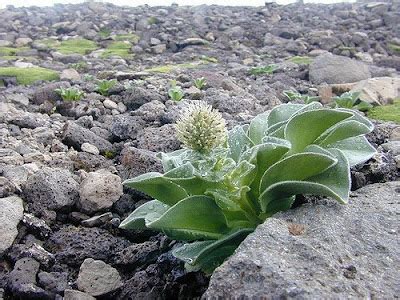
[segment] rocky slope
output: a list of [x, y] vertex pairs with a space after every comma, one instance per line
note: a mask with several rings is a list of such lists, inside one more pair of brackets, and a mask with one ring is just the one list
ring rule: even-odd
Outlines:
[[[257, 114], [289, 100], [281, 92], [291, 90], [320, 96], [325, 104], [337, 90], [358, 90], [365, 101], [377, 104], [387, 104], [399, 97], [400, 45], [400, 4], [396, 2], [367, 4], [299, 5], [280, 6], [272, 4], [257, 8], [207, 6], [189, 7], [121, 7], [93, 2], [80, 5], [58, 5], [47, 8], [8, 8], [0, 11], [0, 202], [0, 299], [154, 299], [201, 297], [208, 287], [209, 279], [201, 273], [185, 273], [182, 263], [170, 254], [176, 242], [150, 232], [128, 232], [119, 230], [118, 225], [133, 209], [149, 198], [122, 186], [122, 181], [146, 172], [162, 170], [155, 152], [177, 150], [181, 146], [175, 137], [173, 124], [185, 102], [202, 99], [221, 111], [229, 126], [246, 122]], [[362, 198], [369, 189], [373, 195], [381, 186], [369, 184], [398, 180], [400, 163], [400, 127], [397, 123], [376, 121], [376, 128], [368, 138], [379, 150], [375, 158], [352, 170], [353, 191], [368, 185], [355, 195]], [[299, 209], [313, 216], [307, 205], [264, 224], [258, 231], [276, 233], [287, 244], [294, 239], [285, 233], [283, 220], [287, 217], [297, 219]], [[360, 205], [355, 201], [340, 218], [344, 224], [363, 223], [360, 218], [370, 213], [363, 206], [373, 206], [375, 200], [367, 195]], [[231, 282], [221, 288], [216, 284], [230, 267], [236, 268], [237, 257], [233, 257], [214, 276], [206, 296], [240, 296], [233, 293], [224, 294]], [[63, 101], [55, 89], [70, 87], [83, 91], [85, 95], [78, 101]], [[288, 269], [289, 273], [274, 294], [269, 290], [260, 290], [265, 295], [283, 295], [299, 277]], [[381, 229], [389, 221], [388, 204], [375, 207], [379, 219], [370, 227]], [[174, 79], [184, 92], [184, 99], [178, 103], [169, 99], [168, 92]], [[333, 209], [328, 202], [321, 202], [322, 210], [331, 216], [327, 223], [334, 223], [338, 208]], [[378, 290], [357, 282], [358, 296], [371, 295]], [[250, 260], [259, 254], [246, 252], [254, 237], [249, 237], [239, 252]], [[305, 236], [305, 244], [321, 241], [321, 247], [327, 247], [324, 235]], [[99, 81], [116, 79], [116, 83], [103, 93], [99, 93]], [[295, 297], [309, 295], [306, 283], [295, 282], [303, 292], [288, 295]], [[299, 264], [305, 268], [314, 258], [306, 250]], [[206, 85], [202, 90], [194, 86], [193, 79], [205, 77]], [[282, 252], [276, 247], [270, 254], [278, 261]], [[385, 248], [391, 234], [379, 235]], [[328, 265], [334, 259], [320, 255], [319, 260]], [[316, 222], [308, 219], [303, 222], [313, 228]], [[351, 213], [360, 210], [360, 215], [353, 221]], [[246, 296], [256, 295], [250, 286]], [[319, 297], [330, 295], [322, 288]], [[350, 288], [346, 284], [337, 297]], [[344, 271], [353, 276], [353, 268]], [[387, 290], [388, 297], [397, 291]], [[391, 182], [382, 187], [395, 186]], [[382, 252], [374, 254], [381, 259]], [[394, 252], [388, 248], [390, 258]], [[397, 205], [392, 210], [399, 213]], [[366, 272], [363, 264], [360, 272]]]

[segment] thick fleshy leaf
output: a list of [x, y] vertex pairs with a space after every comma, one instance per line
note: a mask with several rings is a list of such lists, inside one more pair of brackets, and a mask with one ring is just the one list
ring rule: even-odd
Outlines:
[[187, 149], [180, 149], [169, 153], [158, 153], [157, 155], [161, 160], [163, 167], [164, 172], [167, 172], [183, 164], [183, 158], [188, 151], [191, 151]]
[[246, 133], [247, 129], [242, 126], [236, 126], [228, 132], [228, 143], [230, 151], [230, 157], [236, 161], [238, 161], [239, 158], [242, 153], [248, 149], [253, 145], [252, 141], [249, 138]]
[[248, 134], [249, 138], [251, 139], [254, 144], [259, 144], [261, 143], [263, 138], [266, 134], [268, 127], [268, 118], [269, 112], [264, 112], [264, 113], [257, 115], [250, 123]]
[[136, 209], [121, 223], [119, 227], [125, 229], [143, 229], [147, 228], [145, 223], [153, 222], [164, 214], [164, 213], [171, 207], [157, 200], [152, 200], [145, 203]]
[[191, 265], [194, 270], [199, 270], [200, 269], [207, 273], [210, 273], [235, 251], [235, 250], [239, 245], [254, 229], [245, 228], [229, 234], [216, 241], [211, 241], [195, 242], [190, 244], [186, 244], [181, 247], [177, 248], [172, 251], [173, 255]]
[[225, 222], [225, 218], [220, 208], [219, 208], [211, 197], [203, 196], [190, 196], [180, 201], [169, 209], [158, 219], [145, 225], [149, 228], [160, 230], [173, 239], [184, 240], [209, 239], [219, 239], [228, 229]]
[[331, 197], [342, 203], [347, 203], [350, 189], [350, 171], [348, 161], [341, 151], [336, 149], [329, 149], [329, 152], [333, 155], [338, 162], [323, 172], [315, 176], [309, 177], [302, 180], [297, 179], [295, 180], [277, 181], [271, 185], [268, 186], [260, 196], [260, 202], [263, 211], [268, 214], [268, 207], [272, 205], [276, 206], [277, 204], [272, 204], [272, 202], [278, 201], [286, 201], [290, 197], [299, 194], [311, 194]]
[[366, 134], [370, 132], [370, 128], [362, 123], [354, 120], [345, 120], [333, 126], [320, 136], [314, 143], [323, 147], [341, 140], [349, 138]]
[[307, 146], [311, 144], [323, 133], [329, 128], [339, 122], [352, 116], [352, 114], [347, 112], [327, 109], [319, 109], [317, 110], [307, 111], [291, 118], [288, 122], [285, 128], [285, 137], [292, 145], [290, 152], [291, 154], [300, 152]]
[[290, 104], [279, 105], [272, 109], [268, 117], [268, 127], [272, 127], [272, 126], [288, 120], [293, 114], [305, 106], [302, 104], [298, 104], [288, 103]]
[[150, 172], [125, 181], [123, 184], [129, 187], [140, 191], [168, 205], [173, 205], [182, 199], [186, 198], [188, 195], [184, 189], [178, 185], [175, 184], [166, 178], [162, 174], [155, 172]]
[[328, 148], [334, 148], [338, 149], [343, 152], [349, 162], [350, 166], [354, 166], [364, 162], [371, 158], [376, 152], [375, 148], [372, 146], [364, 136], [357, 136], [359, 137], [350, 138], [343, 140], [327, 145]]
[[300, 181], [323, 172], [338, 162], [334, 157], [325, 154], [313, 153], [307, 152], [309, 153], [300, 153], [292, 155], [284, 159], [279, 161], [266, 170], [262, 177], [260, 184], [260, 194], [271, 185], [278, 182], [291, 181]]

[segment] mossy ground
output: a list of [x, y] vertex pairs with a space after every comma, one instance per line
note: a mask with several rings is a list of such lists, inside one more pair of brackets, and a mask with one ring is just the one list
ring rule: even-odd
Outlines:
[[4, 56], [8, 57], [15, 56], [21, 51], [25, 51], [31, 49], [28, 47], [21, 47], [17, 48], [11, 47], [0, 47], [0, 56], [2, 57]]
[[388, 46], [389, 49], [398, 54], [400, 54], [400, 45], [392, 44], [394, 43], [389, 43]]
[[123, 58], [129, 58], [133, 56], [134, 55], [130, 53], [131, 43], [126, 41], [115, 41], [108, 45], [108, 46], [102, 54], [103, 59], [104, 58], [108, 58], [112, 56], [119, 56]]
[[312, 61], [313, 59], [311, 57], [305, 56], [296, 56], [289, 58], [288, 61], [298, 64], [300, 64], [309, 65]]
[[59, 75], [56, 71], [44, 68], [39, 67], [29, 68], [5, 67], [0, 67], [0, 76], [11, 76], [16, 77], [18, 83], [24, 85], [28, 85], [34, 83], [35, 81], [42, 80], [48, 81], [55, 80], [59, 80]]
[[89, 40], [81, 38], [77, 38], [75, 39], [71, 39], [63, 41], [60, 41], [52, 39], [45, 39], [38, 41], [42, 44], [46, 45], [46, 46], [55, 50], [63, 54], [79, 54], [84, 55], [89, 53], [99, 48], [94, 41]]
[[139, 36], [133, 33], [128, 33], [126, 34], [118, 34], [114, 36], [114, 40], [117, 41], [126, 41], [130, 42], [134, 44], [138, 43], [138, 42], [140, 38]]
[[389, 105], [379, 106], [377, 106], [368, 111], [368, 117], [379, 120], [388, 121], [392, 121], [397, 123], [400, 124], [400, 99], [396, 99], [393, 104]]

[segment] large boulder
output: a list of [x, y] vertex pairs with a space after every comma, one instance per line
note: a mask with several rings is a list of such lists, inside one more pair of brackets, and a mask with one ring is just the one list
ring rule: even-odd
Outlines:
[[342, 56], [333, 55], [328, 53], [316, 57], [310, 65], [309, 72], [309, 77], [310, 81], [316, 84], [326, 83], [330, 84], [341, 83], [351, 83], [370, 78], [371, 74], [367, 65], [359, 61], [353, 60], [349, 58]]
[[234, 255], [215, 271], [211, 278], [209, 288], [203, 297], [213, 299], [265, 299], [285, 299], [289, 298], [304, 299], [384, 298], [391, 299], [400, 293], [398, 281], [400, 274], [400, 241], [397, 237], [399, 226], [399, 213], [400, 181], [366, 186], [353, 194], [348, 205], [342, 205], [329, 201], [323, 201], [314, 204], [310, 203], [284, 213], [280, 213], [259, 226], [253, 234], [249, 235], [236, 251]]

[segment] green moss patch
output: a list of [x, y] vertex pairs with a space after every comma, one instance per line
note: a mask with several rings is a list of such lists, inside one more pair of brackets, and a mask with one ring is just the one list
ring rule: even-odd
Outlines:
[[55, 80], [59, 80], [59, 75], [56, 71], [44, 68], [39, 67], [29, 68], [5, 67], [0, 67], [0, 76], [9, 76], [16, 77], [18, 83], [24, 85], [28, 85], [34, 83], [35, 81], [42, 80], [48, 81]]
[[388, 121], [392, 121], [397, 123], [400, 124], [400, 99], [396, 99], [393, 104], [389, 105], [379, 106], [377, 106], [369, 110], [368, 115], [370, 118], [379, 120]]
[[293, 63], [300, 64], [308, 65], [314, 60], [310, 57], [306, 56], [295, 56], [290, 58], [287, 60]]
[[17, 48], [9, 47], [0, 47], [0, 56], [15, 56], [21, 51], [25, 51], [31, 49], [28, 47], [21, 47]]
[[388, 46], [389, 49], [394, 52], [398, 54], [400, 54], [400, 45], [392, 44], [394, 43], [389, 43]]
[[60, 41], [52, 39], [44, 39], [37, 42], [42, 44], [63, 54], [79, 54], [84, 55], [89, 53], [99, 48], [94, 41], [81, 38], [77, 38], [75, 39], [71, 39], [63, 41]]
[[105, 50], [102, 54], [102, 58], [107, 58], [113, 56], [119, 56], [123, 58], [128, 58], [134, 56], [130, 53], [131, 43], [129, 42], [119, 41], [115, 41], [110, 44]]
[[139, 36], [133, 33], [129, 33], [125, 34], [118, 34], [114, 36], [114, 40], [117, 41], [128, 41], [134, 44], [138, 43], [138, 42], [140, 38]]

